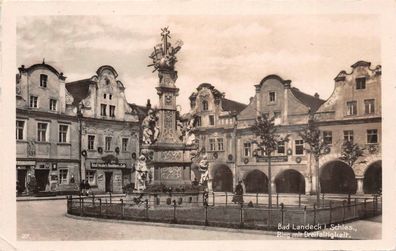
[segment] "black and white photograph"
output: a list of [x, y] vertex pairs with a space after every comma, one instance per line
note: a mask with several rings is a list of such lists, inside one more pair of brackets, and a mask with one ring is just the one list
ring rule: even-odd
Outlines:
[[[365, 241], [374, 241], [362, 246], [369, 250], [393, 248], [374, 244], [391, 242], [392, 216], [383, 214], [386, 208], [391, 208], [395, 189], [391, 176], [395, 177], [391, 146], [387, 143], [395, 136], [392, 115], [394, 85], [389, 80], [393, 70], [389, 44], [395, 41], [392, 33], [385, 39], [385, 20], [392, 20], [395, 3], [387, 1], [369, 11], [338, 11], [343, 2], [347, 10], [363, 4], [337, 0], [331, 11], [324, 11], [325, 4], [284, 9], [296, 3], [251, 3], [239, 12], [236, 4], [217, 2], [200, 7], [190, 2], [102, 2], [93, 3], [51, 4], [44, 2], [29, 2], [19, 14], [14, 12], [24, 4], [7, 3], [2, 14], [2, 77], [1, 89], [2, 103], [14, 102], [1, 108], [10, 114], [3, 118], [7, 131], [2, 133], [9, 149], [7, 168], [8, 197], [13, 205], [10, 211], [15, 216], [14, 241], [4, 239], [6, 249], [35, 250], [31, 244], [56, 243], [42, 248], [58, 249], [65, 243], [76, 250], [95, 247], [81, 246], [74, 241], [99, 245], [106, 241], [171, 241], [177, 245], [153, 249], [198, 248], [206, 242], [199, 242], [196, 246], [179, 241], [214, 241], [216, 250], [259, 250], [265, 246], [253, 243], [271, 243], [272, 248], [295, 249], [293, 240], [304, 249], [355, 249]], [[141, 242], [137, 246], [127, 245], [119, 249], [145, 249]], [[383, 79], [383, 65], [389, 75]], [[4, 34], [12, 30], [11, 40]]]

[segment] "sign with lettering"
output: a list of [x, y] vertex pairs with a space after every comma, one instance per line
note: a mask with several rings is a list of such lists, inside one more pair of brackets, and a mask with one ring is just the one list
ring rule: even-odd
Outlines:
[[[288, 156], [286, 155], [284, 156], [271, 156], [271, 162], [287, 162], [288, 160]], [[256, 159], [257, 162], [268, 162], [268, 156], [257, 156]]]
[[116, 163], [118, 164], [114, 163], [91, 163], [91, 168], [95, 169], [99, 169], [114, 168], [127, 168], [127, 165], [124, 163]]

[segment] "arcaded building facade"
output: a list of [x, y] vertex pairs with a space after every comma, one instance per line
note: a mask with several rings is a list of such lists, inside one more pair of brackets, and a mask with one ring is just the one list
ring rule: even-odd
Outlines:
[[[321, 99], [318, 94], [308, 95], [292, 85], [291, 81], [276, 75], [265, 76], [255, 87], [255, 93], [247, 106], [235, 102], [225, 109], [220, 109], [225, 96], [209, 84], [201, 84], [190, 98], [192, 109], [191, 113], [201, 117], [197, 133], [200, 139], [200, 148], [204, 147], [210, 163], [209, 188], [214, 191], [232, 191], [238, 181], [242, 181], [246, 193], [266, 193], [270, 182], [274, 193], [290, 193], [311, 194], [316, 193], [316, 177], [313, 157], [306, 151], [307, 145], [298, 134], [306, 127], [309, 119], [314, 118], [327, 145], [326, 152], [319, 161], [319, 180], [322, 193], [371, 194], [380, 192], [382, 186], [381, 141], [381, 66], [371, 67], [370, 62], [360, 61], [352, 65], [350, 74], [342, 70], [336, 77], [334, 93], [326, 100]], [[268, 178], [268, 158], [256, 151], [252, 141], [255, 137], [251, 127], [260, 114], [276, 117], [277, 133], [283, 136], [289, 135], [289, 141], [279, 146], [271, 158], [272, 166], [271, 182]], [[351, 167], [341, 159], [341, 147], [344, 141], [354, 142], [365, 152]]]

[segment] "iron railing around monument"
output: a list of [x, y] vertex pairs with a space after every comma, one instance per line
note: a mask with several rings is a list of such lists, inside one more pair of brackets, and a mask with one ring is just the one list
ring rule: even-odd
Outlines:
[[[233, 204], [216, 201], [216, 194], [215, 197], [209, 197], [204, 203], [200, 202], [189, 202], [188, 206], [180, 204], [175, 198], [168, 206], [168, 203], [154, 207], [147, 200], [137, 203], [126, 202], [126, 197], [118, 198], [98, 198], [94, 196], [86, 197], [79, 197], [67, 196], [67, 210], [68, 214], [86, 217], [106, 218], [112, 219], [173, 223], [238, 228], [273, 230], [279, 230], [279, 225], [295, 225], [314, 226], [336, 224], [375, 216], [381, 214], [382, 210], [382, 198], [378, 196], [359, 198], [355, 198], [348, 200], [331, 200], [326, 202], [326, 204], [319, 207], [315, 204], [298, 206], [294, 205], [287, 205], [282, 202], [270, 209], [258, 203], [257, 205], [239, 204]], [[303, 229], [309, 231], [316, 230], [313, 227], [310, 229]]]

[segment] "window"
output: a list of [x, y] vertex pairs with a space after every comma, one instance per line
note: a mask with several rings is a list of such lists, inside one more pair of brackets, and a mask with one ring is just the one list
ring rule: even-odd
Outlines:
[[284, 154], [285, 152], [285, 143], [283, 142], [278, 142], [277, 149], [277, 153], [280, 154]]
[[38, 124], [37, 131], [37, 141], [42, 142], [46, 142], [47, 140], [47, 130], [48, 124], [46, 123], [38, 123], [37, 126]]
[[93, 150], [94, 148], [95, 136], [91, 135], [88, 135], [88, 150]]
[[109, 107], [109, 113], [110, 117], [115, 117], [115, 106], [111, 105]]
[[202, 100], [202, 109], [203, 111], [207, 111], [208, 109], [208, 101], [204, 100], [203, 102]]
[[122, 151], [125, 152], [127, 151], [128, 147], [128, 138], [122, 138]]
[[57, 109], [57, 100], [51, 99], [50, 100], [49, 107], [50, 105], [49, 109], [52, 111], [56, 111]]
[[96, 185], [96, 171], [94, 170], [86, 170], [86, 180], [88, 180], [88, 183], [91, 185]]
[[59, 142], [64, 143], [68, 142], [68, 127], [69, 129], [68, 125], [59, 125]]
[[269, 102], [273, 103], [274, 102], [276, 101], [276, 93], [274, 92], [269, 92]]
[[209, 123], [210, 125], [214, 125], [215, 124], [214, 121], [214, 115], [209, 115]]
[[373, 114], [375, 111], [375, 100], [373, 99], [367, 99], [369, 100], [364, 100], [365, 110], [365, 114]]
[[367, 131], [367, 143], [372, 144], [378, 143], [378, 134], [377, 129], [370, 129], [368, 130]]
[[38, 106], [38, 97], [34, 96], [30, 96], [30, 107], [33, 108], [37, 108]]
[[215, 151], [216, 149], [216, 144], [215, 139], [209, 139], [209, 147], [210, 151]]
[[101, 116], [106, 116], [106, 109], [107, 105], [105, 104], [101, 104]]
[[246, 157], [250, 157], [251, 155], [251, 143], [247, 142], [248, 143], [244, 143], [244, 156]]
[[357, 78], [355, 79], [356, 83], [356, 89], [365, 89], [366, 85], [366, 78], [364, 77], [362, 78]]
[[23, 140], [24, 138], [24, 129], [25, 121], [17, 120], [16, 123], [16, 139], [19, 140]]
[[345, 131], [344, 132], [344, 141], [354, 142], [353, 141], [353, 137], [354, 139], [353, 132], [352, 130], [347, 130]]
[[110, 151], [111, 149], [111, 142], [112, 138], [110, 137], [105, 137], [105, 151]]
[[106, 94], [107, 93], [103, 94], [104, 99], [106, 99]]
[[357, 102], [355, 101], [349, 101], [351, 102], [347, 102], [347, 113], [348, 117], [350, 115], [356, 115], [357, 113]]
[[300, 155], [304, 154], [304, 144], [303, 140], [295, 140], [295, 153], [296, 155]]
[[224, 149], [224, 147], [223, 138], [217, 138], [217, 141], [218, 151], [223, 151]]
[[48, 76], [44, 74], [40, 74], [40, 86], [46, 88], [47, 86], [47, 84]]
[[196, 126], [201, 126], [201, 118], [202, 117], [198, 116], [196, 118]]
[[332, 131], [323, 131], [323, 140], [325, 144], [331, 145], [332, 143]]
[[59, 169], [59, 183], [62, 184], [66, 184], [68, 180], [67, 179], [68, 170], [66, 169]]
[[109, 94], [109, 100], [112, 100], [112, 94]]

